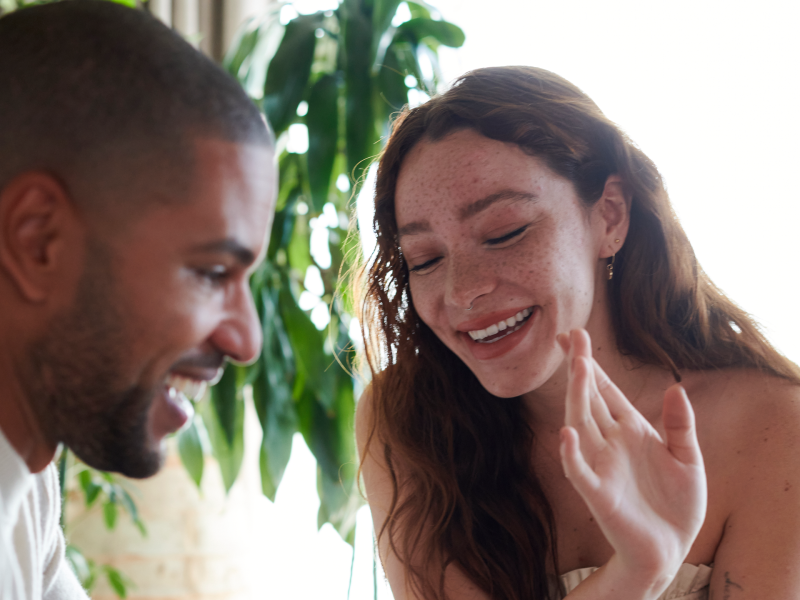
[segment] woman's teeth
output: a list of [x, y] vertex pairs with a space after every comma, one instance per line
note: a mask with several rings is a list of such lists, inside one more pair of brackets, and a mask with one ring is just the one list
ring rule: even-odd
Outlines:
[[[519, 329], [524, 321], [526, 321], [533, 312], [531, 308], [526, 308], [515, 315], [490, 326], [485, 329], [470, 331], [467, 334], [475, 341], [481, 343], [491, 343], [501, 339]], [[490, 340], [486, 339], [505, 331], [504, 335], [494, 338]]]
[[166, 384], [170, 394], [177, 393], [181, 393], [188, 399], [195, 401], [201, 399], [205, 393], [207, 386], [207, 382], [198, 380], [191, 379], [177, 375], [171, 374], [167, 377]]

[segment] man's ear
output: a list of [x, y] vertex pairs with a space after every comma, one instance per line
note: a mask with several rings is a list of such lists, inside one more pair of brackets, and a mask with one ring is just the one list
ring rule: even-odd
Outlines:
[[26, 172], [15, 177], [0, 192], [0, 264], [26, 300], [37, 303], [45, 300], [61, 275], [65, 262], [71, 262], [66, 255], [76, 250], [69, 240], [74, 238], [76, 222], [75, 207], [61, 183], [48, 174], [39, 172]]
[[607, 258], [618, 252], [624, 243], [630, 223], [630, 199], [625, 190], [622, 178], [616, 174], [612, 174], [607, 178], [602, 195], [594, 208], [600, 218], [603, 229], [599, 258]]

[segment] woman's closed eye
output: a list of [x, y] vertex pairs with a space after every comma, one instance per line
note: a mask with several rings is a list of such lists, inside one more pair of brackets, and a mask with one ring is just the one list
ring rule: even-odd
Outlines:
[[490, 245], [495, 246], [501, 245], [507, 242], [514, 240], [523, 234], [528, 228], [529, 224], [523, 226], [504, 235], [494, 238], [488, 239], [485, 243]]
[[438, 263], [441, 259], [441, 257], [438, 257], [428, 260], [417, 265], [409, 265], [409, 271], [415, 273], [421, 273], [426, 271], [430, 269]]

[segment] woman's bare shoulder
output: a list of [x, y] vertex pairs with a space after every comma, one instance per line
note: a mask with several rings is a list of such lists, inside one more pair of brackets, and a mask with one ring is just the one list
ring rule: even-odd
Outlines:
[[355, 424], [355, 432], [359, 455], [363, 458], [373, 427], [373, 413], [374, 409], [373, 402], [374, 400], [372, 388], [372, 384], [368, 384], [358, 400], [356, 405]]
[[781, 378], [752, 369], [727, 369], [712, 372], [696, 373], [686, 379], [686, 388], [695, 410], [698, 435], [710, 478], [719, 477], [729, 482], [742, 481], [742, 477], [763, 480], [782, 476], [788, 466], [793, 465], [800, 469], [800, 386]]
[[738, 435], [748, 432], [756, 434], [761, 426], [785, 426], [800, 425], [800, 386], [785, 379], [754, 369], [723, 369], [714, 371], [693, 372], [686, 377], [684, 384], [698, 418], [698, 427], [711, 427], [723, 435], [727, 432]]

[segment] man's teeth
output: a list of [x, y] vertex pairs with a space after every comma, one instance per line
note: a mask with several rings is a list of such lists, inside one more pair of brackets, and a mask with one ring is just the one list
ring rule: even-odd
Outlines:
[[167, 377], [166, 384], [170, 394], [175, 393], [181, 393], [187, 398], [195, 401], [201, 399], [205, 393], [207, 386], [207, 382], [203, 381], [195, 380], [177, 375], [171, 374]]
[[532, 314], [532, 308], [526, 308], [515, 315], [490, 326], [485, 329], [470, 331], [467, 333], [473, 340], [478, 341], [496, 334], [507, 329], [511, 329], [516, 330], [518, 325]]

